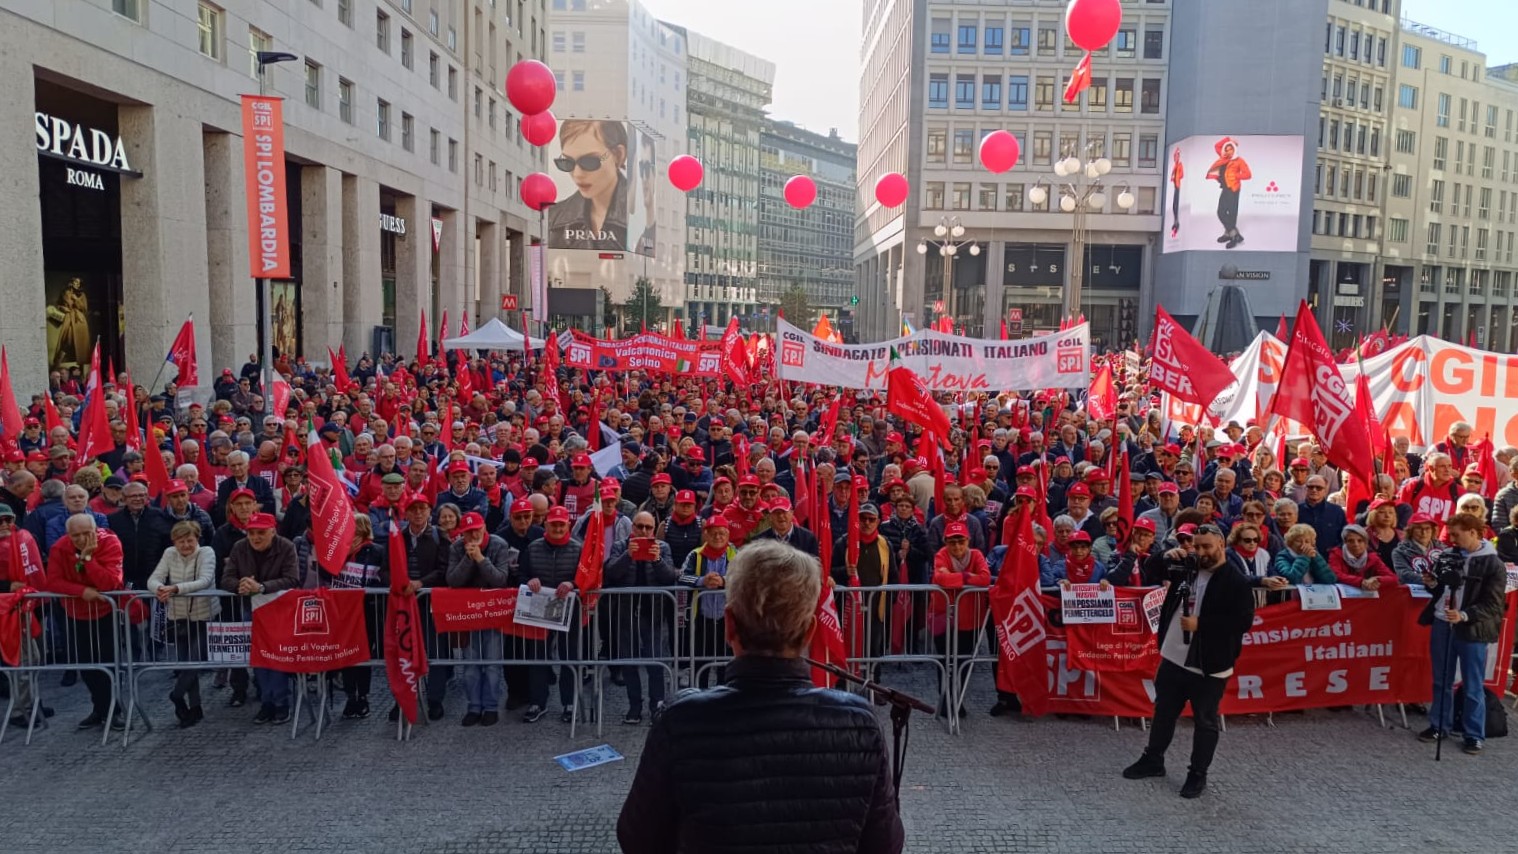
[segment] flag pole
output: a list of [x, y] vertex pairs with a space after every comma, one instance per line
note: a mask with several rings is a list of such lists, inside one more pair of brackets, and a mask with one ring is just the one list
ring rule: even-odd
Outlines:
[[[165, 366], [169, 361], [168, 356], [172, 354], [172, 345], [171, 350], [160, 365], [152, 383], [147, 387], [151, 396], [153, 388], [157, 387]], [[186, 316], [188, 321], [193, 321], [193, 311]], [[184, 326], [181, 323], [181, 328]]]

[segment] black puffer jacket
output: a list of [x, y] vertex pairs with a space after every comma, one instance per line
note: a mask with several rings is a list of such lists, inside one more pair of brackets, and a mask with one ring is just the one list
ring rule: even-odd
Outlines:
[[813, 687], [804, 661], [744, 656], [727, 665], [727, 685], [706, 692], [687, 692], [667, 708], [650, 731], [635, 779], [618, 821], [618, 839], [627, 854], [686, 852], [774, 852], [778, 854], [894, 854], [903, 850], [904, 834], [895, 804], [884, 737], [869, 703], [860, 697]]

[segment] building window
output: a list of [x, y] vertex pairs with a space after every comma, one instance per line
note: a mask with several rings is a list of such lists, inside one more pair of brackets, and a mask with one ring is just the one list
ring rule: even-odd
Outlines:
[[1028, 56], [1031, 44], [1031, 32], [1028, 26], [1015, 26], [1010, 28], [1010, 40], [1009, 55], [1016, 56]]
[[585, 71], [576, 70], [571, 72], [571, 85], [572, 91], [585, 91]]
[[1013, 110], [1026, 111], [1028, 107], [1028, 77], [1024, 75], [1015, 75], [1008, 78], [1008, 107]]
[[1035, 165], [1048, 165], [1052, 162], [1053, 136], [1051, 131], [1042, 130], [1033, 132], [1033, 161]]
[[1441, 55], [1439, 63], [1439, 72], [1447, 75], [1451, 73], [1452, 63], [1452, 58], [1448, 55]]
[[249, 27], [249, 48], [250, 76], [259, 79], [262, 74], [267, 74], [267, 67], [261, 69], [258, 59], [258, 53], [272, 50], [272, 37], [255, 28]]
[[1440, 180], [1432, 180], [1430, 187], [1430, 211], [1433, 213], [1443, 213], [1444, 188], [1444, 181]]
[[930, 48], [932, 53], [939, 54], [947, 54], [951, 52], [951, 36], [950, 31], [951, 23], [950, 19], [933, 19], [932, 24], [932, 30], [930, 38]]
[[1117, 34], [1113, 42], [1116, 58], [1134, 58], [1136, 54], [1136, 31], [1129, 29], [1121, 29]]
[[1036, 79], [1035, 90], [1035, 111], [1048, 112], [1053, 110], [1055, 97], [1055, 78], [1046, 76], [1041, 76]]
[[986, 55], [1001, 55], [1003, 51], [1003, 37], [1004, 31], [1002, 27], [987, 26], [985, 29], [983, 43], [983, 50]]
[[1160, 80], [1146, 78], [1142, 80], [1141, 103], [1141, 112], [1145, 114], [1158, 114], [1160, 110]]
[[1024, 185], [1019, 183], [1014, 183], [1006, 185], [1004, 194], [1003, 205], [1004, 210], [1011, 212], [1022, 211], [1024, 202]]
[[352, 27], [352, 19], [351, 0], [337, 0], [337, 15], [339, 22], [346, 26]]
[[1436, 119], [1436, 126], [1446, 128], [1450, 126], [1451, 96], [1447, 94], [1440, 94], [1437, 96]]
[[1114, 92], [1114, 113], [1133, 113], [1133, 86], [1134, 82], [1132, 78], [1116, 78]]
[[585, 53], [586, 47], [586, 34], [583, 32], [572, 32], [570, 44], [572, 53]]
[[440, 165], [440, 132], [436, 129], [430, 129], [429, 149], [430, 161], [433, 165]]
[[955, 107], [962, 109], [973, 109], [975, 102], [974, 88], [975, 84], [975, 79], [973, 75], [956, 75], [955, 84]]
[[1398, 106], [1407, 109], [1416, 109], [1418, 101], [1418, 92], [1417, 88], [1407, 84], [1400, 84], [1398, 95]]
[[949, 86], [947, 74], [935, 74], [929, 75], [928, 94], [929, 107], [936, 108], [947, 108]]
[[941, 165], [946, 162], [947, 150], [947, 131], [943, 128], [929, 128], [927, 136], [927, 143], [926, 147], [928, 163]]
[[198, 8], [198, 51], [208, 58], [219, 61], [223, 59], [224, 22], [223, 11], [210, 3], [200, 2]]
[[305, 102], [309, 107], [320, 110], [321, 106], [321, 66], [310, 60], [305, 61]]
[[454, 26], [450, 26], [448, 29], [447, 40], [448, 49], [451, 51], [457, 52], [457, 32]]
[[439, 35], [439, 17], [436, 9], [429, 10], [428, 25], [429, 33], [434, 36]]
[[390, 47], [390, 17], [382, 11], [377, 11], [376, 20], [376, 45], [380, 50], [388, 55]]
[[1436, 170], [1443, 170], [1446, 168], [1448, 148], [1448, 138], [1444, 137], [1436, 137], [1434, 146], [1432, 168]]
[[478, 85], [474, 89], [473, 111], [476, 119], [483, 119], [483, 91]]
[[1051, 27], [1040, 27], [1038, 31], [1038, 45], [1037, 54], [1041, 57], [1056, 57], [1058, 41], [1057, 31]]
[[925, 186], [925, 194], [924, 205], [925, 209], [934, 210], [942, 210], [944, 206], [944, 182], [927, 182]]
[[400, 37], [401, 59], [404, 68], [409, 70], [414, 68], [414, 47], [412, 34], [402, 27]]
[[1162, 29], [1146, 28], [1144, 35], [1144, 59], [1163, 59], [1164, 32]]
[[1402, 63], [1403, 67], [1415, 70], [1419, 69], [1421, 65], [1421, 48], [1410, 44], [1404, 45], [1402, 53]]
[[1110, 158], [1113, 165], [1126, 167], [1131, 165], [1131, 147], [1132, 135], [1128, 133], [1113, 133], [1112, 138], [1112, 145]]
[[457, 140], [450, 138], [448, 141], [448, 167], [450, 172], [458, 173], [458, 144]]
[[435, 88], [440, 88], [440, 56], [434, 52], [429, 52], [429, 83]]
[[955, 129], [953, 137], [953, 161], [957, 164], [968, 164], [973, 162], [975, 142], [975, 133], [973, 129]]
[[983, 77], [982, 86], [982, 107], [991, 110], [999, 110], [1001, 106], [1001, 81], [999, 75]]
[[385, 141], [389, 141], [391, 132], [390, 127], [390, 109], [391, 105], [383, 99], [377, 99], [377, 134], [379, 138]]
[[1158, 153], [1158, 136], [1150, 134], [1140, 135], [1139, 142], [1138, 165], [1142, 168], [1151, 168], [1157, 165]]
[[406, 113], [402, 113], [401, 124], [401, 137], [402, 145], [404, 150], [410, 152], [414, 152], [414, 117]]
[[1399, 243], [1403, 243], [1407, 242], [1409, 224], [1408, 220], [1395, 218], [1391, 218], [1388, 222], [1387, 238], [1389, 242]]
[[566, 33], [559, 31], [555, 31], [551, 37], [551, 48], [553, 53], [564, 53], [567, 49], [567, 42]]
[[1416, 132], [1408, 130], [1398, 130], [1396, 133], [1395, 146], [1397, 152], [1410, 154], [1415, 153], [1416, 147]]
[[449, 66], [447, 73], [447, 93], [450, 99], [458, 101], [458, 76], [456, 68]]
[[112, 11], [117, 14], [135, 21], [139, 20], [139, 11], [138, 0], [112, 0]]
[[492, 130], [496, 128], [497, 124], [497, 101], [493, 98], [489, 98], [487, 107], [488, 125]]
[[975, 24], [959, 24], [959, 53], [974, 53], [979, 29]]
[[952, 190], [951, 208], [954, 210], [970, 210], [971, 183], [953, 183]]
[[342, 121], [349, 124], [353, 124], [353, 83], [340, 77], [338, 86], [339, 102], [339, 114]]
[[1106, 112], [1108, 107], [1108, 82], [1106, 77], [1092, 78], [1091, 84], [1086, 93], [1086, 105], [1089, 112]]

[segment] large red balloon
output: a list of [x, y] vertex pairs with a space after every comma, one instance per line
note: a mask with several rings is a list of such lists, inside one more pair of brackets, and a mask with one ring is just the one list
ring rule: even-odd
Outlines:
[[534, 173], [524, 176], [521, 187], [521, 199], [531, 210], [540, 211], [556, 202], [557, 198], [557, 187], [549, 176], [543, 173]]
[[789, 179], [784, 186], [783, 193], [785, 200], [794, 208], [803, 209], [813, 204], [817, 195], [817, 188], [814, 181], [810, 177], [803, 175], [797, 175]]
[[879, 177], [875, 187], [875, 198], [883, 207], [890, 208], [897, 207], [905, 203], [909, 193], [909, 184], [905, 176], [892, 172]]
[[982, 165], [990, 172], [1000, 174], [1008, 171], [1017, 165], [1020, 154], [1020, 144], [1013, 134], [1005, 130], [997, 130], [984, 137], [980, 144], [979, 155]]
[[523, 138], [533, 146], [542, 147], [552, 142], [557, 133], [557, 120], [551, 111], [545, 111], [534, 115], [524, 116], [520, 122], [520, 131]]
[[513, 106], [524, 116], [533, 116], [549, 110], [554, 101], [557, 88], [556, 78], [550, 68], [538, 60], [524, 60], [513, 65], [506, 76], [506, 94]]
[[1122, 11], [1120, 0], [1068, 0], [1065, 22], [1066, 31], [1072, 41], [1085, 51], [1098, 51], [1107, 45], [1118, 32], [1122, 19]]
[[699, 186], [704, 176], [704, 166], [696, 157], [689, 155], [681, 155], [672, 159], [668, 168], [668, 176], [673, 186], [684, 192], [689, 192]]

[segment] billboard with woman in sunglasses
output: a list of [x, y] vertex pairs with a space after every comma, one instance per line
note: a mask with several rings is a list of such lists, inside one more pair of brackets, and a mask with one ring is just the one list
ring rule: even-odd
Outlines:
[[552, 173], [559, 190], [559, 201], [549, 209], [547, 243], [550, 248], [610, 251], [630, 251], [629, 234], [642, 234], [642, 216], [634, 211], [636, 196], [632, 164], [636, 163], [635, 138], [626, 123], [609, 120], [565, 119], [559, 123], [558, 137], [560, 148]]

